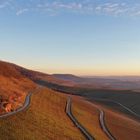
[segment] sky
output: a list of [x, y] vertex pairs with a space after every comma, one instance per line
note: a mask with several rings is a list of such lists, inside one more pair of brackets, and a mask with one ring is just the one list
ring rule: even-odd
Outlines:
[[48, 73], [69, 73], [79, 75], [140, 75], [140, 0], [63, 0], [0, 0], [0, 59], [6, 61], [12, 62], [30, 69], [37, 70]]

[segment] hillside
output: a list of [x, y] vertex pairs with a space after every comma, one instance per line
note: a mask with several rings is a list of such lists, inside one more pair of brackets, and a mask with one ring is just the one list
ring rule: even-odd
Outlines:
[[130, 140], [128, 139], [139, 140], [140, 138], [140, 121], [136, 120], [131, 117], [127, 117], [129, 116], [123, 114], [123, 113], [115, 111], [114, 109], [111, 109], [105, 106], [100, 105], [99, 103], [93, 102], [92, 106], [96, 108], [98, 107], [104, 111], [105, 115], [104, 119], [105, 121], [106, 127], [109, 128], [110, 131], [114, 137], [118, 140]]
[[77, 97], [73, 97], [73, 108], [72, 106], [73, 113], [76, 117], [87, 130], [93, 134], [96, 139], [107, 140], [109, 139], [104, 132], [103, 132], [99, 122], [99, 110], [103, 110], [104, 112], [104, 122], [106, 127], [110, 132], [113, 136], [115, 138], [118, 140], [129, 140], [129, 138], [131, 138], [135, 140], [139, 140], [140, 138], [140, 122], [121, 113], [110, 109], [95, 102], [91, 103], [83, 100], [81, 98], [80, 101]]
[[39, 80], [43, 80], [49, 83], [53, 82], [54, 83], [66, 83], [62, 80], [60, 80], [50, 75], [34, 71], [29, 70], [11, 63], [0, 61], [0, 102], [1, 107], [0, 112], [1, 114], [15, 110], [23, 106], [24, 101], [27, 94], [33, 92], [32, 99], [30, 106], [30, 108], [26, 110], [9, 117], [0, 119], [0, 139], [9, 139], [13, 140], [26, 139], [32, 140], [36, 139], [41, 140], [52, 139], [62, 139], [75, 140], [79, 139], [80, 140], [85, 139], [79, 130], [75, 127], [71, 121], [67, 116], [65, 112], [65, 107], [67, 99], [65, 95], [58, 94], [58, 93], [46, 88], [46, 89], [41, 88], [35, 83]]
[[[0, 113], [10, 112], [19, 108], [23, 106], [23, 102], [25, 101], [25, 98], [28, 93], [33, 93], [32, 96], [29, 108], [23, 110], [9, 117], [0, 119], [0, 140], [6, 139], [15, 140], [23, 139], [30, 140], [45, 140], [47, 139], [52, 140], [56, 139], [79, 140], [84, 140], [85, 138], [78, 128], [75, 126], [65, 112], [68, 95], [58, 91], [63, 91], [70, 94], [74, 94], [79, 95], [85, 97], [83, 98], [73, 95], [69, 95], [73, 98], [72, 107], [72, 112], [74, 116], [78, 121], [92, 136], [98, 140], [103, 139], [108, 139], [101, 126], [99, 120], [99, 108], [110, 106], [104, 110], [106, 114], [105, 121], [107, 126], [114, 136], [120, 138], [123, 134], [123, 138], [126, 139], [127, 130], [135, 133], [136, 139], [139, 138], [139, 121], [135, 121], [135, 119], [128, 116], [125, 117], [124, 113], [129, 114], [121, 109], [120, 107], [120, 111], [118, 106], [110, 104], [110, 102], [103, 103], [96, 108], [96, 104], [95, 99], [106, 99], [119, 102], [125, 105], [130, 108], [133, 107], [138, 114], [139, 112], [139, 100], [140, 98], [139, 93], [126, 90], [113, 90], [97, 89], [81, 87], [78, 83], [85, 79], [79, 77], [71, 75], [53, 75], [45, 74], [40, 72], [29, 70], [11, 63], [0, 61], [0, 103], [1, 107], [0, 109]], [[116, 117], [118, 113], [107, 113], [111, 110], [116, 110], [116, 107], [119, 111], [123, 112], [120, 116]], [[121, 118], [123, 118], [127, 126], [127, 127], [123, 129]], [[120, 127], [120, 131], [115, 131], [116, 127]], [[87, 99], [93, 102], [92, 104], [84, 100]], [[129, 125], [133, 126], [135, 129], [129, 129]], [[50, 87], [56, 90], [56, 91], [49, 89], [46, 87]], [[47, 86], [45, 87], [39, 86], [38, 84]], [[112, 117], [114, 121], [111, 121], [110, 117]], [[121, 130], [125, 132], [122, 134], [121, 135]], [[118, 121], [121, 122], [119, 125]], [[2, 108], [2, 104], [4, 108]], [[98, 79], [97, 82], [98, 85]]]
[[84, 79], [83, 78], [70, 74], [54, 74], [51, 76], [54, 76], [56, 78], [62, 79], [67, 81], [80, 82]]
[[81, 133], [73, 124], [66, 114], [65, 111], [66, 100], [67, 100], [66, 96], [58, 93], [46, 88], [42, 88], [39, 90], [35, 90], [33, 95], [32, 96], [30, 107], [26, 110], [16, 114], [7, 118], [0, 119], [0, 140], [29, 140], [61, 140], [85, 140], [85, 139]]
[[[70, 86], [74, 86], [74, 82], [72, 82], [65, 80], [57, 78], [55, 76], [39, 72], [30, 70], [14, 64], [12, 63], [1, 61], [0, 62], [0, 105], [2, 105], [1, 109], [0, 107], [0, 113], [2, 113], [9, 111], [14, 110], [19, 107], [22, 106], [24, 100], [28, 92], [36, 88], [38, 83], [39, 84], [43, 85], [45, 83], [48, 87], [51, 85], [57, 85]], [[10, 106], [8, 110], [6, 111], [6, 109], [9, 105]], [[4, 104], [3, 106], [2, 104]]]
[[34, 82], [32, 81], [27, 77], [22, 74], [21, 71], [20, 72], [17, 68], [19, 67], [13, 64], [1, 61], [0, 62], [0, 79], [1, 77], [0, 83], [1, 87], [0, 85], [1, 90], [4, 89], [5, 89], [7, 93], [10, 93], [13, 88], [14, 91], [14, 87], [17, 86], [16, 88], [20, 90], [26, 91], [27, 90], [32, 89], [36, 86]]
[[[96, 90], [92, 88], [94, 87], [98, 88], [101, 86], [98, 81], [111, 81], [108, 79], [104, 79], [104, 80], [96, 78], [84, 78], [68, 74], [57, 74], [51, 75], [35, 71], [29, 70], [11, 63], [0, 61], [0, 95], [1, 103], [6, 101], [6, 105], [10, 103], [13, 106], [10, 108], [14, 109], [16, 108], [23, 103], [25, 97], [29, 91], [37, 87], [36, 83], [37, 84], [43, 85], [48, 87], [59, 91], [63, 91], [67, 93], [72, 93], [78, 95], [84, 96], [90, 100], [92, 99], [93, 100], [97, 98], [100, 99], [106, 99], [116, 101], [125, 105], [131, 108], [133, 105], [133, 110], [139, 114], [139, 103], [138, 101], [140, 97], [138, 93], [129, 91], [112, 90], [104, 90], [106, 89], [100, 90], [102, 89]], [[87, 82], [88, 84], [89, 80], [91, 82], [95, 81], [95, 83], [93, 87], [82, 85], [82, 83]], [[2, 109], [0, 109], [0, 113], [1, 112], [5, 111]], [[122, 110], [121, 107], [120, 110]]]
[[73, 86], [74, 84], [74, 82], [63, 79], [58, 78], [52, 75], [51, 75], [44, 73], [40, 72], [27, 69], [22, 67], [16, 66], [16, 69], [23, 75], [36, 83], [37, 83], [41, 84], [39, 83], [53, 84], [67, 86]]
[[[133, 116], [131, 117], [136, 117], [140, 115], [140, 93], [135, 91], [127, 90], [120, 90], [102, 89], [96, 89], [87, 87], [75, 87], [57, 86], [52, 88], [54, 89], [61, 92], [65, 92], [67, 94], [75, 95], [84, 97], [85, 98], [92, 102], [92, 101], [96, 101], [109, 107], [115, 109], [113, 110], [118, 110], [124, 113]], [[138, 115], [133, 115], [135, 114], [131, 112], [134, 112]], [[127, 111], [130, 109], [132, 111]], [[124, 106], [126, 107], [123, 107]]]
[[[2, 104], [2, 102], [5, 102], [5, 106], [7, 106], [9, 104], [11, 105], [11, 109], [15, 109], [16, 108], [23, 103], [24, 99], [29, 91], [35, 88], [36, 88], [36, 84], [32, 81], [20, 73], [21, 72], [17, 70], [15, 65], [1, 61], [0, 62], [0, 104]], [[0, 108], [0, 113], [5, 112], [5, 109]]]
[[12, 63], [1, 61], [0, 62], [0, 75], [2, 75], [6, 77], [13, 77], [17, 79], [22, 78], [24, 77], [36, 82], [39, 81], [45, 81], [49, 83], [64, 85], [69, 86], [67, 85], [72, 85], [72, 82], [66, 81], [68, 80], [63, 80], [59, 78], [56, 78], [55, 76], [40, 72], [27, 69]]
[[17, 65], [10, 63], [2, 61], [0, 61], [0, 104], [6, 103], [3, 105], [5, 106], [2, 110], [2, 108], [0, 108], [0, 113], [3, 113], [7, 110], [5, 110], [6, 106], [11, 106], [9, 107], [11, 108], [10, 110], [16, 109], [16, 108], [21, 106], [28, 92], [33, 89], [37, 87], [36, 83], [44, 82], [49, 84], [53, 83], [54, 84], [59, 84], [63, 85], [68, 86], [72, 85], [72, 82], [67, 82], [64, 80], [59, 79], [54, 77], [54, 76], [35, 71], [29, 70]]
[[73, 98], [72, 111], [74, 115], [78, 120], [92, 135], [96, 140], [109, 140], [109, 139], [103, 131], [102, 131], [99, 120], [99, 113], [98, 109], [93, 107], [86, 102], [86, 101], [81, 98], [77, 98], [76, 96], [73, 96]]
[[140, 122], [136, 121], [135, 120], [124, 115], [123, 114], [114, 112], [115, 111], [106, 110], [106, 115], [105, 119], [107, 127], [108, 127], [117, 140], [130, 140], [128, 139], [139, 140], [140, 138]]

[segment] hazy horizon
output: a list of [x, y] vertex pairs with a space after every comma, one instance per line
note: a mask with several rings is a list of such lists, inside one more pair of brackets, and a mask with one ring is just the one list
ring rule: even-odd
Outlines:
[[1, 38], [0, 45], [0, 59], [6, 61], [14, 63], [34, 70], [38, 70], [47, 73], [68, 73], [77, 75], [100, 76], [140, 75], [140, 67], [139, 63], [140, 57], [139, 53], [140, 51], [140, 41], [139, 37], [140, 33], [140, 1], [131, 2], [128, 0], [118, 0], [114, 1], [110, 0], [98, 0], [94, 1], [90, 0], [87, 1], [83, 0], [68, 0], [70, 1], [56, 0], [52, 1], [48, 0], [21, 1], [13, 0], [0, 1], [0, 18], [1, 16], [0, 28], [1, 32], [0, 37]]

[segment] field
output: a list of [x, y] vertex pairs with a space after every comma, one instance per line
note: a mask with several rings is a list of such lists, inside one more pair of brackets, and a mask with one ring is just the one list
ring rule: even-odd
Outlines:
[[75, 127], [71, 121], [67, 116], [65, 113], [66, 96], [54, 92], [54, 91], [47, 89], [41, 89], [33, 94], [30, 107], [28, 109], [13, 116], [7, 117], [9, 118], [4, 118], [0, 120], [0, 140], [29, 140], [58, 140], [84, 140], [84, 138], [80, 131]]

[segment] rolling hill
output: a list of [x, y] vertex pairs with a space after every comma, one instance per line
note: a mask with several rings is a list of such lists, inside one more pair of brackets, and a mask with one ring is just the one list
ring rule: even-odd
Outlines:
[[[5, 101], [7, 105], [11, 104], [12, 106], [8, 112], [10, 112], [19, 108], [23, 105], [26, 96], [29, 92], [33, 93], [30, 107], [27, 109], [14, 115], [4, 118], [0, 118], [0, 140], [8, 139], [13, 140], [25, 139], [28, 140], [44, 140], [48, 139], [51, 140], [56, 139], [81, 140], [85, 139], [79, 130], [75, 127], [71, 121], [67, 116], [65, 112], [65, 107], [67, 99], [65, 95], [58, 93], [47, 88], [40, 88], [35, 82], [35, 80], [43, 78], [49, 82], [57, 83], [62, 81], [54, 78], [49, 75], [29, 70], [11, 63], [0, 61], [0, 93], [1, 97], [0, 102], [1, 106]], [[5, 108], [0, 108], [1, 111], [0, 114], [6, 114], [6, 105]]]
[[[1, 94], [10, 95], [10, 93], [14, 93], [15, 92], [16, 94], [16, 91], [13, 90], [15, 89], [19, 90], [19, 93], [25, 92], [31, 89], [35, 88], [36, 84], [31, 80], [25, 76], [18, 70], [16, 65], [9, 63], [5, 63], [7, 62], [0, 61], [0, 86], [1, 84], [0, 88]], [[18, 92], [17, 93], [18, 95]]]
[[67, 85], [72, 85], [72, 82], [67, 82], [64, 80], [59, 79], [54, 77], [54, 76], [47, 74], [46, 74], [39, 72], [26, 69], [20, 66], [16, 65], [12, 63], [1, 61], [0, 62], [0, 95], [2, 95], [8, 97], [13, 94], [22, 95], [23, 95], [30, 90], [34, 89], [36, 86], [36, 82], [41, 81], [45, 81], [49, 83], [64, 85], [69, 86]]
[[138, 76], [108, 76], [104, 77], [102, 76], [86, 77], [79, 77], [74, 75], [68, 74], [53, 74], [53, 76], [62, 80], [68, 81], [74, 83], [75, 86], [81, 87], [101, 89], [101, 88], [104, 89], [116, 89], [121, 90], [119, 89], [124, 90], [140, 90], [140, 77]]
[[[19, 102], [20, 105], [24, 101], [25, 97], [29, 91], [36, 88], [38, 83], [39, 84], [45, 86], [46, 86], [55, 90], [78, 95], [83, 96], [89, 99], [89, 100], [93, 100], [97, 98], [100, 99], [106, 99], [116, 101], [125, 105], [131, 108], [139, 114], [140, 110], [139, 108], [139, 104], [138, 100], [140, 99], [139, 93], [126, 90], [115, 90], [117, 89], [116, 85], [113, 90], [108, 90], [108, 88], [102, 83], [110, 82], [112, 85], [112, 89], [114, 83], [121, 81], [120, 84], [122, 84], [119, 88], [123, 87], [122, 80], [121, 78], [115, 79], [104, 79], [95, 77], [93, 78], [85, 78], [72, 75], [68, 74], [55, 74], [51, 75], [35, 71], [29, 70], [11, 63], [0, 61], [0, 93], [2, 100], [9, 102], [11, 102], [16, 99], [16, 102], [14, 102], [14, 110], [17, 106]], [[136, 81], [133, 79], [136, 77], [132, 77], [129, 83], [138, 81], [138, 77]], [[127, 84], [129, 78], [125, 78], [123, 82]]]
[[[91, 133], [92, 136], [98, 140], [104, 140], [108, 138], [102, 129], [99, 122], [99, 109], [102, 107], [106, 114], [105, 121], [107, 122], [107, 126], [111, 132], [115, 137], [120, 138], [123, 136], [124, 140], [126, 139], [127, 131], [133, 132], [132, 136], [139, 140], [139, 121], [132, 117], [122, 114], [126, 112], [124, 111], [119, 117], [116, 109], [117, 107], [109, 103], [103, 103], [95, 101], [96, 98], [105, 99], [109, 99], [114, 101], [118, 101], [125, 104], [128, 107], [134, 106], [133, 107], [138, 114], [139, 112], [139, 102], [137, 103], [134, 101], [139, 101], [140, 94], [127, 90], [111, 90], [102, 88], [101, 90], [96, 88], [101, 86], [99, 81], [110, 81], [107, 79], [100, 79], [96, 78], [92, 79], [85, 78], [72, 75], [61, 75], [57, 74], [51, 75], [35, 71], [29, 70], [11, 63], [0, 61], [0, 104], [6, 101], [6, 105], [11, 104], [10, 112], [18, 109], [22, 106], [26, 96], [29, 93], [33, 93], [32, 95], [31, 102], [29, 108], [23, 110], [23, 111], [11, 116], [4, 118], [0, 118], [0, 140], [6, 139], [15, 140], [21, 139], [32, 140], [45, 140], [47, 139], [52, 140], [56, 139], [79, 140], [83, 140], [86, 138], [82, 134], [80, 130], [75, 126], [65, 112], [68, 95], [73, 98], [72, 109], [73, 114], [80, 123], [87, 131]], [[121, 119], [125, 122], [126, 126], [127, 127], [123, 127]], [[75, 97], [73, 94], [83, 96], [84, 98], [79, 97]], [[1, 113], [5, 113], [7, 110], [0, 109]], [[91, 87], [86, 83], [92, 83], [93, 85]], [[115, 110], [115, 113], [110, 113], [110, 110]], [[115, 131], [118, 126], [121, 130]], [[99, 105], [98, 109], [96, 106], [97, 102]], [[62, 91], [68, 94], [66, 94], [57, 91]], [[130, 124], [133, 128], [131, 129], [129, 128]], [[87, 99], [91, 101], [90, 104]], [[97, 81], [94, 85], [93, 83]], [[120, 133], [123, 131], [125, 133]]]
[[38, 83], [43, 82], [50, 84], [60, 84], [66, 86], [70, 86], [74, 85], [70, 82], [56, 78], [54, 76], [35, 71], [29, 70], [20, 66], [8, 62], [0, 61], [0, 104], [4, 104], [3, 108], [4, 109], [0, 108], [0, 113], [4, 113], [6, 110], [6, 106], [10, 106], [10, 109], [8, 110], [14, 110], [22, 105], [25, 98], [28, 92], [31, 91], [36, 88]]

